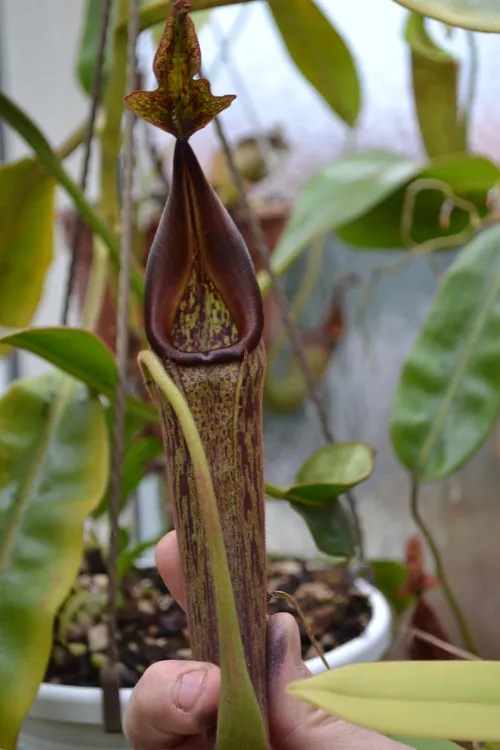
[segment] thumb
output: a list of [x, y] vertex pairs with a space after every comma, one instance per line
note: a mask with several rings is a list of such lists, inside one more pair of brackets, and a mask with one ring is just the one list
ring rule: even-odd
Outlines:
[[409, 750], [408, 747], [369, 730], [363, 729], [331, 716], [287, 693], [286, 688], [290, 682], [307, 678], [311, 676], [301, 657], [301, 646], [299, 629], [293, 617], [288, 614], [279, 614], [271, 617], [269, 621], [268, 650], [268, 699], [271, 746], [275, 750], [337, 750]]

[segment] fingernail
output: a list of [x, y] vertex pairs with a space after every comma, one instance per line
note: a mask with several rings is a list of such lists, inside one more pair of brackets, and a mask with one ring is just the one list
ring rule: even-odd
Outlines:
[[196, 669], [184, 673], [177, 679], [177, 689], [175, 699], [175, 703], [178, 708], [185, 712], [191, 711], [194, 707], [204, 686], [207, 676], [207, 669]]

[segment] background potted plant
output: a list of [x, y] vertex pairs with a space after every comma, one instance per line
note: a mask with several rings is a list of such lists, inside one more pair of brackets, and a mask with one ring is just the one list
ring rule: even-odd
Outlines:
[[[72, 520], [81, 526], [85, 515], [104, 493], [106, 488], [106, 442], [105, 415], [102, 403], [88, 392], [66, 380], [62, 386], [57, 378], [48, 377], [42, 382], [19, 384], [8, 393], [3, 411], [5, 444], [10, 474], [23, 489], [19, 497], [26, 500], [32, 497], [33, 491], [40, 492], [42, 497], [48, 486], [52, 487], [51, 471], [62, 470], [52, 458], [76, 436], [76, 440], [89, 441], [97, 452], [98, 462], [103, 471], [96, 472], [91, 482], [82, 481], [75, 493], [82, 497], [80, 519], [73, 515]], [[93, 392], [113, 397], [116, 378], [116, 370], [109, 352], [84, 330], [74, 331], [61, 330], [30, 331], [6, 334], [3, 341], [35, 351], [90, 386]], [[335, 467], [334, 453], [347, 448], [349, 457], [357, 458], [361, 446], [340, 446], [327, 452], [329, 477], [327, 482], [321, 470], [317, 476], [310, 465], [300, 470], [297, 485], [281, 490], [268, 486], [268, 492], [301, 506], [301, 512], [309, 518], [312, 529], [314, 514], [310, 507], [322, 508], [322, 503], [327, 499], [330, 513], [337, 521], [344, 516], [340, 505], [331, 502], [332, 497], [366, 476], [366, 470], [352, 482], [332, 481]], [[106, 242], [111, 253], [117, 254], [117, 242], [98, 214], [93, 212], [77, 188], [70, 182], [53, 155], [50, 148], [28, 120], [6, 99], [2, 97], [2, 108], [7, 117], [36, 148], [40, 163], [65, 186], [78, 204], [79, 209], [89, 225]], [[35, 485], [23, 485], [27, 455], [32, 455], [34, 442], [32, 434], [26, 435], [25, 428], [32, 420], [43, 433], [43, 452], [36, 451], [34, 459], [37, 476], [42, 475]], [[96, 302], [103, 289], [97, 268], [85, 312], [84, 323], [93, 329], [98, 309]], [[130, 415], [154, 422], [154, 411], [147, 401], [129, 397], [126, 404]], [[20, 606], [26, 605], [18, 586], [14, 596], [6, 597], [5, 620], [7, 625], [15, 623]], [[56, 540], [55, 548], [51, 548], [51, 560], [44, 560], [52, 571], [55, 563], [59, 565], [62, 558], [60, 540]], [[52, 580], [54, 597], [60, 596], [63, 588], [68, 587], [67, 578], [57, 575]], [[87, 457], [79, 452], [78, 457], [84, 460], [73, 464], [78, 468], [77, 477], [87, 479]], [[418, 496], [416, 482], [414, 482], [412, 499], [415, 515], [418, 521]], [[140, 278], [137, 272], [132, 274], [132, 286], [140, 296]], [[29, 419], [17, 421], [12, 418], [21, 409], [25, 409]], [[325, 453], [313, 457], [312, 465], [320, 469]], [[86, 420], [84, 428], [75, 429], [75, 414]], [[4, 559], [9, 561], [12, 550], [16, 551], [16, 544], [9, 546], [11, 540], [7, 539], [8, 544]], [[73, 575], [78, 545], [75, 541], [78, 535], [72, 536], [73, 550]], [[49, 436], [45, 434], [47, 411], [52, 417], [48, 420]], [[344, 452], [341, 469], [349, 465]], [[487, 738], [493, 736], [490, 731], [483, 735], [479, 733], [473, 735]], [[38, 517], [28, 515], [28, 527]], [[441, 569], [439, 575], [441, 583], [447, 584]], [[399, 680], [406, 674], [401, 667], [398, 673]], [[90, 398], [90, 409], [81, 407]], [[5, 588], [7, 594], [11, 593], [8, 579]], [[79, 357], [70, 356], [75, 350], [79, 351]], [[41, 577], [48, 575], [46, 569], [41, 571]], [[458, 263], [458, 272], [463, 273], [463, 267]], [[323, 542], [316, 526], [316, 536]], [[49, 517], [48, 526], [56, 520]], [[20, 445], [28, 454], [18, 450]], [[391, 697], [390, 690], [383, 698]], [[18, 451], [11, 451], [15, 443]], [[293, 218], [290, 232], [295, 227]], [[337, 705], [334, 710], [342, 714]], [[26, 644], [26, 632], [22, 641]], [[22, 709], [22, 701], [17, 704]]]

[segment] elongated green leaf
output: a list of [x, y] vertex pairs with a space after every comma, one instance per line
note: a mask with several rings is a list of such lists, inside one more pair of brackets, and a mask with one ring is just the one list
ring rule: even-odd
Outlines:
[[446, 661], [442, 662], [386, 662], [352, 665], [327, 672], [311, 679], [293, 683], [288, 689], [290, 693], [338, 717], [383, 733], [425, 738], [446, 739], [454, 737], [463, 741], [496, 741], [500, 739], [500, 662], [479, 661], [475, 662]]
[[[133, 439], [128, 442], [128, 447], [125, 453], [122, 465], [121, 496], [121, 508], [125, 506], [130, 495], [137, 487], [146, 474], [146, 468], [148, 463], [161, 457], [163, 453], [163, 448], [161, 440], [157, 437], [151, 436], [145, 436], [137, 439]], [[108, 511], [109, 503], [109, 492], [105, 497], [93, 515], [97, 517]]]
[[439, 20], [447, 24], [477, 31], [494, 32], [500, 32], [500, 6], [496, 0], [395, 0], [401, 5], [422, 15]]
[[[101, 218], [93, 209], [80, 189], [65, 170], [46, 139], [34, 122], [8, 97], [0, 90], [0, 114], [11, 127], [25, 140], [36, 153], [40, 162], [52, 178], [62, 186], [71, 197], [83, 221], [87, 224], [91, 231], [101, 238], [109, 251], [112, 262], [118, 267], [120, 262], [120, 243], [118, 239]], [[144, 295], [144, 280], [135, 266], [132, 271], [131, 286], [141, 301]]]
[[337, 499], [334, 499], [320, 506], [290, 501], [291, 507], [303, 517], [319, 550], [334, 557], [343, 558], [350, 558], [354, 555], [356, 544], [352, 524]]
[[[0, 236], [0, 326], [10, 326], [14, 327], [28, 325], [39, 303], [43, 290], [46, 273], [51, 264], [53, 251], [54, 201], [54, 182], [34, 160], [25, 159], [18, 162], [0, 167], [0, 225], [2, 229]], [[6, 347], [0, 347], [0, 353], [5, 352]]]
[[390, 738], [415, 749], [413, 750], [460, 750], [460, 746], [448, 740], [440, 740], [418, 739], [403, 737], [394, 737]]
[[289, 0], [285, 3], [281, 0], [268, 0], [269, 7], [291, 58], [299, 70], [323, 98], [335, 113], [345, 121], [347, 125], [353, 126], [359, 114], [361, 99], [360, 83], [353, 58], [344, 40], [313, 0]]
[[[500, 171], [494, 163], [483, 157], [460, 154], [452, 156], [434, 159], [410, 180], [406, 181], [371, 209], [339, 227], [336, 231], [339, 238], [352, 245], [364, 249], [401, 249], [404, 245], [401, 229], [405, 193], [412, 179], [424, 179], [441, 181], [448, 185], [458, 197], [470, 201], [482, 217], [488, 213], [487, 201], [488, 191], [500, 180]], [[412, 225], [412, 236], [415, 242], [420, 243], [434, 238], [447, 236], [461, 232], [468, 226], [470, 220], [468, 215], [463, 209], [457, 209], [451, 214], [449, 227], [445, 230], [440, 224], [440, 213], [444, 198], [443, 194], [436, 190], [425, 190], [420, 193], [416, 201]]]
[[[397, 189], [405, 184], [418, 173], [419, 167], [417, 163], [393, 154], [382, 152], [366, 152], [348, 156], [330, 164], [312, 176], [302, 189], [296, 203], [292, 216], [272, 257], [273, 266], [276, 272], [280, 274], [287, 270], [305, 248], [315, 239], [328, 232], [332, 231], [362, 215], [378, 204]], [[269, 287], [269, 280], [266, 274], [260, 273], [259, 278], [261, 289], [266, 292]]]
[[[60, 369], [85, 383], [93, 390], [110, 398], [114, 396], [117, 377], [115, 361], [109, 348], [98, 338], [87, 330], [64, 327], [42, 327], [19, 330], [0, 330], [0, 341], [40, 356]], [[146, 421], [157, 422], [158, 416], [155, 407], [132, 397], [127, 397], [127, 411]]]
[[116, 384], [116, 368], [113, 356], [109, 348], [93, 334], [87, 330], [65, 327], [36, 327], [22, 330], [10, 330], [0, 329], [0, 341], [5, 342], [39, 356], [78, 379], [84, 382], [91, 388], [99, 393], [108, 394], [112, 393]]
[[143, 554], [143, 553], [156, 546], [167, 532], [167, 528], [162, 533], [148, 540], [139, 543], [131, 547], [127, 546], [120, 551], [117, 562], [117, 573], [119, 578], [123, 578], [132, 568], [137, 562]]
[[500, 351], [498, 344], [500, 333], [500, 226], [496, 225], [482, 232], [463, 250], [448, 271], [442, 285], [405, 365], [396, 395], [391, 428], [393, 445], [400, 461], [421, 480], [428, 481], [439, 479], [455, 471], [479, 448], [500, 414]]
[[405, 36], [411, 50], [413, 93], [414, 101], [422, 139], [427, 153], [431, 157], [449, 154], [466, 150], [466, 130], [463, 119], [459, 116], [458, 97], [458, 82], [460, 65], [454, 57], [435, 43], [427, 33], [425, 20], [421, 15], [411, 13], [406, 27]]
[[86, 517], [100, 500], [107, 486], [108, 474], [108, 442], [103, 410], [98, 400], [90, 395], [86, 387], [65, 376], [51, 374], [15, 383], [0, 401], [0, 506], [2, 510], [0, 529], [0, 713], [0, 748], [14, 750], [19, 727], [35, 696], [49, 657], [54, 616], [71, 587], [80, 565], [83, 543], [83, 524]]
[[400, 595], [407, 583], [408, 571], [405, 565], [399, 562], [391, 560], [370, 560], [369, 564], [373, 574], [373, 583], [384, 595], [394, 609], [396, 613], [401, 614], [410, 606], [414, 600], [411, 595]]

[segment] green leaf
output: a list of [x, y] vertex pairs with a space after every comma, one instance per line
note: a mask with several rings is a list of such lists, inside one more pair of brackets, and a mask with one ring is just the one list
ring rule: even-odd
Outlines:
[[86, 387], [64, 376], [52, 373], [38, 378], [16, 382], [0, 401], [0, 506], [2, 510], [0, 529], [0, 713], [0, 748], [14, 750], [20, 725], [30, 707], [44, 674], [51, 648], [53, 620], [76, 577], [81, 560], [84, 520], [100, 500], [107, 486], [109, 449], [103, 409], [97, 398], [90, 395]]
[[[461, 750], [460, 746], [448, 740], [440, 740], [418, 739], [403, 737], [393, 737], [390, 738], [402, 744], [407, 745], [415, 750]], [[483, 750], [487, 750], [484, 747]]]
[[189, 7], [188, 3], [180, 6], [176, 3], [172, 5], [154, 62], [153, 68], [159, 86], [154, 92], [142, 91], [134, 91], [125, 98], [126, 106], [145, 121], [181, 139], [187, 140], [192, 134], [209, 124], [213, 119], [231, 104], [235, 95], [216, 96], [212, 95], [208, 79], [194, 77], [201, 70], [201, 54], [193, 22], [187, 14]]
[[[102, 8], [103, 4], [102, 0], [86, 0], [85, 14], [83, 27], [79, 45], [76, 67], [77, 77], [80, 84], [84, 92], [91, 97], [95, 65], [98, 57], [100, 32], [102, 15]], [[104, 69], [103, 73], [105, 77], [109, 67], [109, 54], [106, 54]]]
[[500, 352], [498, 345], [500, 334], [500, 226], [496, 225], [480, 233], [460, 254], [446, 274], [438, 294], [406, 362], [396, 394], [391, 427], [393, 445], [400, 461], [420, 480], [430, 481], [442, 478], [457, 470], [480, 446], [492, 428], [500, 412]]
[[[419, 167], [417, 163], [396, 155], [384, 152], [365, 152], [345, 157], [328, 165], [310, 178], [302, 189], [296, 202], [292, 215], [272, 257], [273, 268], [279, 275], [285, 272], [313, 240], [361, 216], [378, 204], [397, 189], [405, 184], [418, 173]], [[270, 285], [268, 276], [261, 272], [259, 282], [263, 292], [267, 291]]]
[[[0, 236], [0, 326], [23, 326], [29, 324], [42, 296], [46, 273], [51, 264], [53, 251], [54, 199], [54, 182], [33, 159], [25, 159], [12, 164], [0, 166], [0, 225], [2, 229]], [[0, 347], [0, 353], [5, 353], [7, 347]]]
[[[146, 467], [149, 462], [159, 458], [163, 455], [163, 445], [159, 438], [152, 436], [147, 436], [136, 438], [135, 433], [132, 439], [128, 441], [128, 447], [125, 453], [122, 465], [121, 498], [121, 509], [125, 506], [130, 495], [137, 487], [146, 474]], [[93, 515], [97, 517], [101, 515], [107, 511], [109, 506], [109, 492], [96, 510]]]
[[372, 447], [362, 442], [354, 443], [334, 443], [316, 451], [306, 460], [298, 472], [296, 478], [296, 483], [287, 489], [287, 497], [310, 504], [321, 504], [341, 494], [365, 480], [372, 474], [374, 467], [374, 451]]
[[[0, 330], [0, 342], [6, 343], [37, 355], [86, 384], [93, 390], [110, 398], [114, 397], [117, 378], [116, 366], [113, 355], [107, 346], [92, 333], [86, 330], [66, 327], [40, 328], [11, 331]], [[128, 411], [146, 421], [158, 422], [157, 410], [153, 406], [133, 397], [127, 397]]]
[[126, 547], [119, 553], [117, 563], [117, 573], [119, 579], [123, 578], [133, 567], [137, 562], [143, 553], [156, 546], [161, 540], [166, 532], [166, 530], [153, 538], [137, 544], [132, 547]]
[[315, 506], [299, 502], [290, 501], [291, 507], [303, 517], [319, 550], [334, 557], [345, 558], [350, 558], [355, 554], [356, 543], [352, 525], [337, 499], [332, 499], [327, 505]]
[[0, 330], [0, 341], [5, 342], [39, 356], [81, 381], [97, 392], [110, 395], [114, 390], [116, 383], [116, 368], [113, 356], [110, 349], [98, 338], [92, 333], [86, 330], [66, 327], [36, 327], [22, 330], [10, 331]]
[[[119, 268], [121, 248], [119, 240], [102, 219], [99, 214], [95, 212], [80, 189], [65, 170], [46, 139], [32, 120], [4, 93], [0, 90], [0, 114], [11, 127], [25, 140], [36, 153], [41, 164], [50, 176], [64, 188], [71, 197], [82, 219], [88, 226], [90, 230], [101, 238], [109, 251], [112, 262]], [[144, 295], [144, 280], [135, 266], [132, 270], [131, 287], [141, 301]]]
[[451, 735], [463, 741], [498, 741], [500, 737], [500, 662], [486, 661], [469, 662], [448, 661], [444, 662], [384, 662], [352, 665], [329, 671], [311, 679], [293, 683], [287, 688], [290, 693], [340, 718], [385, 734], [394, 734], [420, 738], [448, 739]]
[[422, 139], [427, 153], [431, 157], [466, 151], [466, 130], [464, 120], [459, 116], [458, 97], [458, 84], [460, 65], [454, 57], [435, 43], [427, 33], [425, 18], [413, 12], [409, 17], [405, 32], [405, 37], [411, 49], [413, 92], [414, 101]]
[[497, 0], [395, 0], [401, 5], [420, 14], [443, 22], [452, 26], [457, 26], [475, 31], [500, 32], [500, 7]]
[[291, 58], [299, 70], [337, 115], [349, 126], [354, 126], [359, 113], [361, 100], [360, 84], [355, 64], [347, 44], [313, 0], [289, 0], [285, 3], [281, 0], [268, 0], [269, 7]]
[[[482, 217], [488, 213], [487, 198], [488, 192], [500, 179], [500, 171], [494, 163], [483, 157], [460, 154], [454, 156], [442, 157], [432, 160], [429, 164], [369, 210], [339, 227], [336, 232], [339, 238], [355, 247], [363, 249], [400, 249], [404, 246], [401, 227], [406, 189], [414, 179], [425, 179], [442, 181], [448, 185], [457, 196], [471, 202]], [[444, 194], [436, 190], [424, 190], [417, 197], [414, 210], [412, 236], [415, 242], [420, 243], [432, 239], [456, 234], [466, 229], [469, 223], [469, 215], [461, 209], [456, 209], [451, 215], [449, 228], [444, 231], [440, 223], [440, 213], [444, 198]]]
[[369, 565], [373, 572], [373, 582], [377, 589], [381, 591], [389, 602], [397, 614], [402, 614], [414, 601], [413, 597], [409, 595], [400, 595], [406, 584], [408, 576], [408, 572], [406, 566], [399, 562], [391, 560], [370, 560]]

